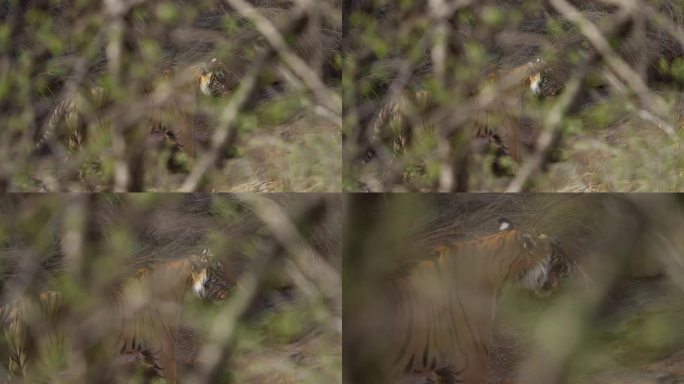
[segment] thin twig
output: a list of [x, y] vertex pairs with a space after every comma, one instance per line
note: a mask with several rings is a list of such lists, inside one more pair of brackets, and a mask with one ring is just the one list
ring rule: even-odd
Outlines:
[[[257, 81], [266, 64], [270, 62], [276, 52], [273, 46], [269, 46], [253, 61], [248, 72], [242, 79], [237, 89], [219, 117], [220, 127], [214, 132], [209, 150], [199, 159], [181, 186], [179, 192], [193, 192], [198, 190], [205, 175], [217, 162], [225, 148], [230, 148], [237, 140], [238, 133], [234, 125], [240, 111], [247, 102], [257, 86]], [[290, 21], [283, 29], [283, 34], [296, 28], [306, 15], [302, 9], [295, 9], [289, 19]]]
[[[560, 138], [562, 127], [562, 119], [577, 101], [580, 94], [581, 87], [591, 68], [601, 56], [599, 50], [593, 50], [586, 58], [573, 77], [568, 83], [562, 95], [550, 111], [544, 122], [544, 130], [538, 138], [535, 153], [527, 160], [522, 165], [506, 189], [506, 192], [518, 193], [524, 190], [529, 182], [544, 166], [554, 145]], [[629, 12], [624, 12], [619, 15], [615, 24], [608, 33], [609, 36], [627, 34], [627, 27], [631, 18]]]
[[[551, 5], [560, 13], [577, 26], [582, 34], [585, 36], [593, 48], [598, 52], [609, 67], [636, 95], [644, 106], [652, 111], [663, 120], [662, 116], [666, 115], [665, 101], [657, 95], [652, 93], [639, 73], [620, 57], [610, 45], [609, 41], [601, 32], [597, 26], [581, 14], [581, 12], [565, 0], [550, 0]], [[671, 126], [669, 127], [664, 127], [664, 131], [671, 136], [675, 133]], [[637, 11], [632, 7], [624, 7], [625, 11], [631, 13]]]
[[221, 124], [214, 133], [209, 150], [199, 159], [183, 183], [179, 191], [182, 192], [192, 192], [197, 191], [206, 173], [215, 165], [221, 154], [223, 148], [229, 147], [233, 145], [237, 139], [237, 133], [234, 126], [236, 120], [239, 112], [245, 104], [256, 87], [257, 79], [271, 54], [271, 52], [264, 52], [259, 59], [255, 60], [252, 64], [250, 72], [245, 75], [230, 101], [224, 109], [220, 119]]
[[[272, 242], [269, 252], [258, 257], [254, 261], [250, 269], [242, 276], [237, 285], [239, 287], [236, 293], [226, 305], [222, 307], [211, 326], [209, 338], [212, 342], [203, 347], [199, 353], [198, 363], [200, 364], [196, 372], [191, 375], [186, 382], [191, 383], [204, 383], [217, 382], [234, 343], [236, 326], [246, 313], [248, 309], [261, 290], [267, 274], [265, 273], [281, 255], [287, 246], [281, 243], [277, 238]], [[297, 214], [293, 214], [292, 221], [314, 223], [316, 214], [320, 207], [321, 199], [314, 199]]]
[[[267, 226], [275, 238], [285, 249], [295, 264], [309, 280], [314, 281], [330, 300], [337, 300], [341, 295], [341, 280], [338, 272], [326, 262], [324, 258], [308, 244], [298, 231], [295, 224], [277, 204], [270, 199], [254, 194], [237, 195], [239, 199], [250, 204], [255, 213]], [[322, 198], [318, 197], [322, 204]]]
[[283, 61], [307, 86], [324, 106], [335, 115], [339, 116], [340, 127], [341, 125], [342, 103], [339, 96], [328, 89], [320, 78], [312, 68], [289, 48], [283, 36], [274, 25], [253, 6], [244, 0], [226, 0], [226, 2], [244, 17], [248, 19], [254, 23], [257, 30], [261, 33]]

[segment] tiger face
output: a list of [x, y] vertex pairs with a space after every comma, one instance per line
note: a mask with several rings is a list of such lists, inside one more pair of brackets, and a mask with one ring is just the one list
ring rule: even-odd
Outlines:
[[192, 288], [196, 295], [202, 299], [216, 301], [225, 300], [228, 296], [233, 287], [228, 282], [225, 273], [223, 263], [215, 259], [213, 254], [206, 248], [201, 255], [195, 255], [191, 256], [192, 275]]
[[[553, 293], [560, 285], [560, 280], [568, 276], [572, 268], [568, 259], [560, 255], [560, 246], [558, 240], [545, 234], [532, 229], [527, 230], [515, 230], [516, 238], [520, 246], [523, 256], [522, 261], [526, 264], [518, 278], [520, 285], [532, 292], [539, 297], [546, 297]], [[507, 219], [503, 218], [499, 220], [500, 225], [499, 231], [513, 231], [511, 223]]]
[[556, 96], [562, 88], [557, 81], [554, 80], [553, 72], [546, 62], [540, 58], [537, 58], [535, 62], [528, 62], [527, 64], [529, 76], [527, 81], [530, 89], [536, 96], [542, 98]]
[[207, 96], [218, 97], [227, 95], [228, 91], [226, 85], [226, 78], [227, 72], [224, 66], [217, 58], [213, 58], [209, 64], [209, 65], [203, 67], [199, 79], [199, 86], [201, 93]]

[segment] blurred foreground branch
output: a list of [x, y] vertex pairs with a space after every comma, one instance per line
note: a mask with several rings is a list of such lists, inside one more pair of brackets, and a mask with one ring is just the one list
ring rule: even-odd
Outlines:
[[[341, 126], [342, 103], [338, 95], [329, 91], [323, 82], [312, 68], [289, 48], [283, 36], [284, 33], [280, 33], [276, 27], [255, 8], [247, 2], [243, 0], [226, 0], [227, 3], [243, 16], [253, 22], [256, 28], [266, 39], [272, 48], [289, 68], [302, 80], [317, 97], [320, 102], [335, 116], [339, 126]], [[312, 7], [314, 4], [308, 1], [302, 1], [298, 8], [300, 13], [299, 17], [305, 16], [304, 6]]]
[[[665, 109], [666, 103], [661, 97], [651, 92], [644, 80], [631, 66], [620, 57], [610, 45], [609, 39], [615, 36], [606, 37], [593, 23], [583, 16], [579, 10], [565, 0], [550, 0], [551, 5], [566, 18], [574, 23], [596, 51], [615, 74], [625, 82], [628, 86], [636, 95], [643, 105], [649, 109], [659, 117], [662, 122], [666, 114]], [[623, 3], [623, 11], [631, 16], [626, 20], [633, 23], [633, 14], [638, 12], [636, 2]], [[668, 124], [658, 124], [668, 135], [674, 136], [674, 128]], [[615, 24], [619, 25], [620, 21]]]
[[[240, 199], [251, 205], [257, 215], [267, 226], [275, 238], [284, 248], [297, 267], [309, 280], [313, 281], [331, 302], [338, 300], [342, 296], [340, 275], [319, 253], [314, 250], [302, 236], [296, 225], [276, 203], [269, 199], [251, 194], [239, 195]], [[316, 213], [314, 208], [325, 209], [325, 201], [324, 197], [318, 197], [311, 205], [310, 211], [312, 215]], [[338, 331], [341, 332], [341, 323]]]
[[253, 63], [250, 70], [242, 79], [240, 85], [227, 105], [224, 109], [220, 119], [221, 123], [212, 136], [211, 145], [207, 152], [199, 158], [196, 164], [184, 181], [178, 192], [195, 192], [201, 187], [203, 179], [207, 173], [218, 161], [224, 149], [232, 147], [237, 139], [237, 130], [234, 126], [239, 112], [245, 104], [256, 87], [258, 78], [261, 71], [273, 53], [272, 50], [268, 50], [260, 55]]
[[[594, 49], [584, 60], [566, 86], [565, 90], [548, 114], [544, 122], [544, 129], [537, 140], [536, 151], [523, 164], [517, 172], [515, 177], [506, 188], [506, 192], [518, 193], [529, 188], [528, 183], [536, 174], [542, 170], [553, 148], [560, 139], [563, 126], [563, 119], [566, 115], [579, 101], [580, 92], [590, 70], [602, 56], [598, 49]], [[631, 13], [623, 10], [618, 16], [616, 21], [606, 34], [609, 38], [622, 37], [629, 32], [631, 25]], [[602, 33], [597, 30], [595, 31], [604, 38]]]
[[[243, 318], [263, 287], [267, 275], [266, 271], [289, 249], [277, 235], [271, 244], [268, 252], [255, 258], [249, 270], [240, 278], [235, 295], [231, 299], [217, 314], [214, 321], [211, 325], [208, 340], [212, 340], [200, 351], [198, 361], [201, 366], [188, 378], [187, 383], [198, 383], [221, 382], [220, 378], [223, 372], [226, 360], [234, 343], [236, 327], [239, 321]], [[325, 202], [323, 198], [310, 199], [300, 211], [292, 215], [291, 223], [307, 223], [307, 225], [314, 225], [318, 222], [319, 212]], [[246, 200], [252, 203], [267, 198], [254, 195], [245, 195], [252, 197]], [[288, 230], [289, 235], [299, 238], [299, 233], [291, 234]], [[282, 226], [287, 226], [287, 218]], [[283, 223], [277, 220], [279, 226]], [[256, 204], [269, 204], [260, 202]]]

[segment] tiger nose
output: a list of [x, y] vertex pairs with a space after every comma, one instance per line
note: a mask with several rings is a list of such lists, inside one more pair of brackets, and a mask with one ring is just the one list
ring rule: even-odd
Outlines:
[[227, 291], [223, 290], [217, 294], [217, 298], [220, 300], [224, 300], [227, 296]]

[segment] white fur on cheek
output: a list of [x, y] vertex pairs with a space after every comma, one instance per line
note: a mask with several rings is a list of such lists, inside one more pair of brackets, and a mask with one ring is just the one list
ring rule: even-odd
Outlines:
[[205, 284], [206, 283], [208, 278], [206, 272], [206, 270], [203, 274], [202, 272], [201, 278], [196, 280], [193, 286], [193, 289], [196, 294], [201, 298], [205, 298], [206, 297]]
[[211, 91], [209, 88], [210, 80], [204, 81], [204, 79], [202, 80], [200, 84], [200, 89], [203, 94], [207, 96], [211, 96]]
[[535, 265], [530, 269], [524, 273], [520, 280], [520, 284], [525, 288], [529, 290], [536, 290], [541, 289], [548, 278], [549, 269], [550, 263], [550, 257], [546, 257], [544, 261]]
[[536, 95], [540, 95], [540, 88], [541, 78], [537, 78], [530, 82], [530, 88], [534, 93]]

